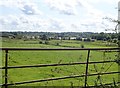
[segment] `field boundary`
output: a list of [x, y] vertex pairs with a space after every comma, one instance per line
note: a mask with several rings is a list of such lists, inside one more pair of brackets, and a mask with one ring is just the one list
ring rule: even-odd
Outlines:
[[[90, 51], [98, 51], [113, 52], [111, 51], [116, 52], [120, 52], [120, 48], [0, 48], [1, 51], [5, 51], [5, 64], [4, 62], [5, 66], [4, 67], [0, 67], [0, 70], [5, 70], [5, 75], [4, 73], [5, 77], [4, 76], [5, 81], [3, 85], [2, 83], [1, 86], [5, 86], [3, 87], [8, 88], [8, 86], [15, 85], [25, 84], [29, 83], [42, 82], [55, 80], [59, 80], [71, 78], [81, 77], [85, 77], [84, 84], [84, 86], [85, 88], [88, 87], [87, 84], [87, 77], [90, 76], [98, 75], [98, 76], [102, 75], [111, 74], [120, 74], [120, 71], [112, 72], [95, 73], [89, 74], [88, 72], [89, 64], [104, 63], [109, 63], [114, 62], [119, 64], [117, 65], [120, 65], [119, 62], [120, 64], [120, 59], [111, 61], [101, 61], [91, 62], [89, 61], [90, 55]], [[89, 52], [87, 53], [86, 62], [79, 62], [67, 63], [57, 64], [59, 63], [55, 64], [57, 63], [51, 64], [42, 64], [32, 65], [16, 66], [8, 66], [8, 60], [9, 56], [8, 58], [9, 51], [27, 51], [25, 52], [30, 51], [67, 51], [70, 50], [74, 50], [72, 51], [79, 50], [81, 51], [82, 50]], [[56, 66], [74, 65], [78, 65], [80, 64], [85, 64], [86, 66], [85, 70], [85, 74], [79, 75], [66, 76], [60, 77], [43, 79], [35, 80], [20, 82], [12, 83], [8, 83], [8, 70], [10, 69], [25, 68], [40, 67]], [[120, 82], [116, 82], [119, 84]], [[112, 83], [107, 83], [110, 84]]]

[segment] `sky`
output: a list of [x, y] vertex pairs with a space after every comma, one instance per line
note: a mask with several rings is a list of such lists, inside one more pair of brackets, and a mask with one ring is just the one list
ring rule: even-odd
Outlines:
[[113, 20], [117, 20], [118, 18], [118, 8], [117, 10], [119, 0], [0, 0], [0, 31], [23, 31], [42, 32], [112, 32], [114, 31], [110, 31], [115, 28], [116, 23], [112, 22], [111, 19]]

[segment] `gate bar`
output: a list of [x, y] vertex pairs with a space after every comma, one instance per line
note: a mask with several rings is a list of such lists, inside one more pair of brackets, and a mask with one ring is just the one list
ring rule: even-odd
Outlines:
[[87, 82], [88, 71], [89, 61], [90, 54], [90, 50], [88, 50], [88, 54], [87, 59], [86, 67], [85, 80], [85, 88], [86, 88]]
[[8, 50], [5, 50], [5, 88], [7, 88], [8, 78], [8, 69], [7, 71], [8, 63]]

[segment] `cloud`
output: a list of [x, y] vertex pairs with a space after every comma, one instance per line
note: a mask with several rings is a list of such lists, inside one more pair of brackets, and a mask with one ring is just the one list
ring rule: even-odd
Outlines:
[[24, 4], [20, 9], [21, 11], [28, 15], [41, 15], [42, 13], [37, 7], [35, 4]]
[[[69, 0], [46, 0], [42, 1], [42, 6], [39, 2], [39, 0], [3, 0], [2, 2], [1, 0], [0, 6], [3, 6], [8, 7], [7, 9], [9, 10], [9, 6], [11, 8], [15, 8], [16, 14], [12, 14], [12, 12], [10, 13], [11, 15], [8, 14], [4, 16], [0, 16], [0, 26], [1, 26], [5, 27], [2, 29], [7, 30], [11, 30], [36, 31], [50, 31], [59, 32], [78, 31], [91, 31], [95, 32], [103, 31], [107, 28], [114, 28], [114, 24], [105, 19], [102, 18], [107, 17], [114, 18], [118, 16], [114, 15], [114, 17], [112, 14], [104, 13], [104, 11], [101, 11], [97, 9], [97, 8], [93, 6], [97, 3], [97, 4], [101, 2], [108, 2], [111, 4], [111, 2], [112, 2], [116, 3], [112, 0], [109, 2], [109, 0]], [[43, 12], [40, 10], [41, 8], [43, 11]], [[38, 5], [41, 5], [39, 8]], [[66, 14], [64, 15], [60, 16], [62, 15], [61, 14]], [[50, 9], [47, 8], [49, 7]], [[52, 13], [53, 12], [54, 10], [54, 13]], [[44, 15], [43, 13], [44, 11]], [[58, 14], [59, 12], [60, 14]], [[51, 13], [50, 12], [51, 10]]]
[[[94, 19], [92, 20], [89, 18], [87, 19], [83, 21], [82, 21], [80, 25], [82, 26], [80, 27], [87, 30], [85, 31], [98, 32], [103, 32], [107, 29], [114, 29], [116, 24], [117, 23], [110, 23], [112, 22], [105, 20], [107, 19], [100, 19], [96, 20]], [[111, 32], [110, 30], [109, 32]]]
[[[79, 13], [81, 9], [80, 8], [84, 8], [84, 12], [86, 12], [86, 17], [91, 17], [89, 18], [93, 19], [96, 18], [94, 19], [99, 19], [100, 18], [101, 20], [103, 16], [104, 18], [105, 13], [104, 12], [99, 10], [94, 7], [91, 3], [97, 3], [102, 2], [109, 3], [114, 2], [115, 4], [115, 1], [118, 2], [117, 1], [119, 0], [110, 0], [112, 1], [108, 0], [45, 0], [45, 3], [53, 10], [60, 11], [58, 12], [63, 14], [70, 15], [77, 15], [75, 14], [80, 15], [84, 13], [79, 14], [81, 13]], [[79, 9], [79, 11], [77, 10]], [[78, 7], [79, 5], [79, 8]]]
[[2, 25], [6, 25], [7, 22], [8, 24], [8, 20], [3, 18], [0, 18], [0, 24]]
[[23, 31], [46, 31], [50, 30], [48, 31], [54, 31], [52, 32], [56, 31], [58, 32], [66, 30], [65, 29], [65, 27], [64, 22], [61, 21], [57, 19], [51, 18], [47, 19], [39, 18], [33, 15], [34, 16], [19, 15], [20, 16], [14, 15], [9, 15], [5, 17], [1, 16], [0, 19], [0, 26], [4, 27], [3, 28], [3, 30], [5, 30], [14, 31], [12, 30], [20, 31], [18, 30]]
[[75, 29], [77, 29], [79, 27], [75, 24], [71, 24], [71, 27]]
[[108, 4], [118, 3], [120, 1], [118, 0], [86, 0], [87, 2], [95, 4], [98, 3], [102, 3], [100, 2], [105, 3], [110, 3]]
[[0, 16], [0, 25], [2, 28], [1, 32], [2, 31], [8, 30], [6, 31], [13, 30], [11, 31], [19, 29], [19, 25], [21, 24], [19, 18], [17, 16], [11, 15], [7, 15], [9, 16]]
[[54, 30], [58, 31], [62, 31], [65, 30], [65, 26], [66, 27], [64, 22], [62, 20], [54, 18], [50, 18], [48, 21], [50, 25], [49, 24], [48, 29], [52, 30], [50, 31], [56, 31]]
[[[25, 2], [30, 3], [28, 2], [27, 1], [29, 0], [26, 0], [26, 2], [24, 0], [4, 0], [0, 1], [0, 6], [11, 7], [19, 7], [23, 5], [25, 3], [27, 3]], [[30, 0], [30, 1], [31, 1], [32, 0]]]
[[77, 14], [76, 8], [77, 2], [76, 4], [76, 0], [45, 0], [45, 3], [52, 9], [58, 11], [63, 14], [69, 15], [73, 15]]
[[34, 2], [32, 1], [34, 0], [3, 0], [2, 2], [1, 0], [0, 6], [4, 6], [9, 8], [9, 7], [13, 8], [17, 8], [21, 10], [24, 14], [29, 15], [42, 15], [43, 14], [38, 8], [37, 4]]
[[4, 30], [9, 30], [13, 31], [14, 30], [19, 31], [17, 30], [24, 31], [44, 31], [48, 32], [46, 31], [53, 32], [73, 32], [71, 31], [77, 32], [81, 32], [79, 31], [84, 32], [82, 31], [87, 32], [87, 31], [96, 32], [103, 31], [107, 28], [114, 28], [113, 25], [110, 24], [110, 22], [105, 20], [106, 19], [100, 20], [94, 20], [96, 19], [91, 20], [91, 18], [86, 19], [82, 20], [79, 21], [81, 22], [71, 22], [71, 24], [67, 22], [66, 22], [63, 20], [56, 18], [52, 18], [52, 17], [47, 19], [39, 18], [33, 15], [34, 16], [18, 15], [20, 16], [14, 15], [9, 15], [5, 17], [0, 17], [0, 24], [3, 26]]
[[81, 8], [85, 9], [84, 10], [85, 13], [86, 11], [86, 16], [89, 17], [96, 17], [97, 18], [104, 15], [102, 12], [102, 11], [95, 9], [89, 2], [88, 4], [88, 0], [45, 0], [45, 4], [46, 4], [53, 10], [57, 11], [62, 14], [69, 15], [80, 15], [84, 13], [80, 13]]
[[2, 25], [11, 24], [11, 25], [14, 24], [12, 25], [16, 24], [17, 26], [18, 22], [19, 22], [17, 17], [12, 15], [7, 15], [9, 16], [4, 17], [6, 16], [1, 16], [0, 18], [0, 22]]

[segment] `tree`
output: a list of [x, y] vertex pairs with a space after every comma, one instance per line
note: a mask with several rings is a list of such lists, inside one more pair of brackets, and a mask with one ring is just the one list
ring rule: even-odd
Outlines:
[[47, 34], [46, 36], [45, 34], [41, 36], [41, 40], [48, 40]]

